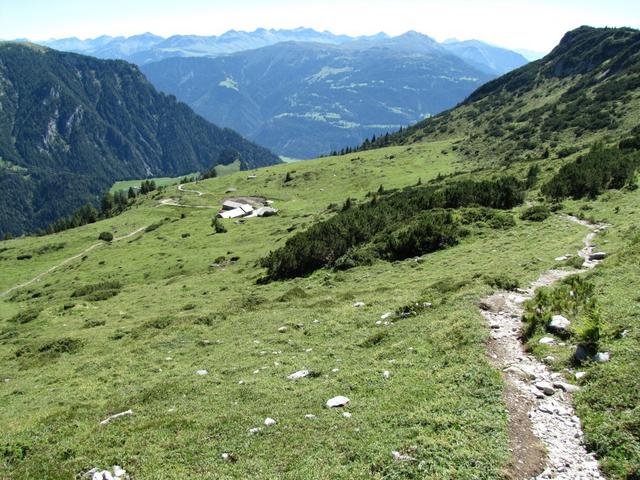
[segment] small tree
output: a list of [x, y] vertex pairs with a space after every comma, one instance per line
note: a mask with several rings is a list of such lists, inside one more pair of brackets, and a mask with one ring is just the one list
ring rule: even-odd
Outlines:
[[105, 231], [100, 233], [98, 239], [107, 242], [111, 242], [113, 239], [113, 234], [110, 232]]
[[214, 233], [223, 233], [227, 232], [227, 230], [218, 217], [214, 217], [213, 216], [211, 225], [214, 230]]
[[129, 187], [127, 196], [128, 196], [129, 199], [133, 199], [136, 198], [137, 195], [136, 192], [133, 187]]

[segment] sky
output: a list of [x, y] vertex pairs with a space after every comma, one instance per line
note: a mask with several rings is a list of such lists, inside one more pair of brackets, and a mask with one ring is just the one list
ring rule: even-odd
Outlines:
[[115, 36], [151, 32], [165, 37], [176, 34], [216, 35], [232, 29], [250, 31], [260, 28], [294, 28], [302, 26], [322, 30], [328, 30], [336, 34], [367, 35], [383, 31], [393, 36], [412, 30], [429, 35], [440, 41], [450, 38], [482, 40], [500, 46], [547, 52], [557, 44], [565, 32], [582, 25], [640, 27], [640, 0], [455, 0], [171, 0], [0, 0], [0, 38], [40, 40], [69, 37], [91, 38], [105, 34]]

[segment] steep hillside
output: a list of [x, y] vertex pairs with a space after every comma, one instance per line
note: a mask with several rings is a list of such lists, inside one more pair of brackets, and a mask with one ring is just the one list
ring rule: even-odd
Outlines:
[[411, 33], [404, 36], [377, 41], [362, 40], [337, 46], [306, 43], [286, 43], [212, 59], [198, 58], [174, 58], [142, 66], [143, 72], [158, 89], [175, 95], [210, 121], [236, 129], [249, 138], [283, 155], [296, 158], [310, 158], [350, 144], [358, 144], [366, 137], [392, 131], [453, 106], [493, 76], [449, 53], [427, 36]]
[[0, 178], [0, 235], [39, 228], [68, 213], [110, 187], [115, 180], [161, 175], [177, 175], [208, 169], [213, 165], [241, 159], [245, 169], [277, 163], [279, 159], [267, 150], [245, 140], [235, 132], [212, 125], [173, 98], [157, 92], [136, 67], [121, 61], [104, 61], [27, 44], [5, 43], [0, 45]]
[[460, 107], [419, 123], [394, 137], [391, 142], [410, 143], [417, 140], [455, 138], [460, 141], [457, 148], [469, 159], [507, 164], [520, 160], [545, 158], [549, 155], [563, 157], [589, 147], [595, 141], [619, 138], [640, 126], [640, 31], [623, 28], [617, 29], [582, 27], [566, 34], [559, 45], [548, 55], [484, 85], [467, 98]]

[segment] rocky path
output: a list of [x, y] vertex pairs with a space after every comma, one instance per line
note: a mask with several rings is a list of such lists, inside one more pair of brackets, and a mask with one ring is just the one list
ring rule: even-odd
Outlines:
[[[483, 299], [481, 312], [491, 328], [491, 339], [488, 346], [489, 354], [495, 366], [503, 370], [506, 383], [504, 398], [509, 412], [511, 447], [513, 458], [513, 474], [518, 478], [557, 479], [603, 479], [594, 456], [586, 451], [580, 420], [575, 414], [570, 395], [578, 388], [567, 382], [561, 374], [552, 372], [547, 366], [525, 351], [520, 339], [522, 325], [523, 303], [533, 297], [535, 290], [553, 283], [576, 272], [561, 270], [550, 270], [545, 272], [526, 289], [515, 292], [502, 291]], [[595, 267], [600, 260], [589, 259], [594, 252], [593, 239], [605, 226], [591, 225], [572, 216], [568, 219], [591, 229], [584, 239], [584, 247], [577, 253], [585, 259], [583, 270]]]
[[[4, 296], [16, 290], [32, 284], [40, 280], [46, 275], [75, 260], [83, 256], [93, 250], [105, 244], [103, 241], [93, 244], [74, 256], [70, 257], [55, 265], [26, 282], [22, 283], [0, 293], [0, 297]], [[121, 237], [114, 237], [111, 243], [123, 240], [131, 237], [143, 231], [147, 227], [141, 227]]]

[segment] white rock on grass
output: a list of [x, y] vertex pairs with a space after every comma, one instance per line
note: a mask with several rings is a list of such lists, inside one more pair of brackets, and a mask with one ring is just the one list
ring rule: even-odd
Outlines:
[[277, 422], [273, 418], [269, 418], [269, 417], [264, 420], [264, 425], [268, 427], [276, 425]]
[[339, 370], [338, 368], [335, 368], [331, 370], [332, 373], [336, 373], [340, 371]]
[[601, 363], [605, 363], [610, 361], [610, 353], [608, 352], [598, 352], [593, 358], [595, 362]]
[[257, 434], [261, 432], [262, 430], [262, 428], [258, 427], [254, 428], [251, 428], [249, 431], [250, 434]]
[[223, 452], [221, 456], [223, 460], [223, 461], [232, 463], [236, 461], [236, 459], [234, 455], [226, 452], [224, 454]]
[[365, 303], [360, 301], [353, 303], [353, 307], [358, 308], [364, 307], [365, 305]]
[[287, 332], [288, 328], [289, 327], [283, 326], [282, 326], [278, 328], [278, 332], [280, 333], [284, 333]]
[[329, 408], [334, 408], [346, 406], [350, 401], [350, 399], [344, 396], [337, 396], [327, 400], [326, 405]]
[[291, 380], [295, 380], [306, 377], [311, 373], [307, 370], [301, 370], [293, 373], [287, 376], [287, 379]]
[[385, 379], [389, 379], [391, 376], [391, 375], [390, 371], [386, 370], [383, 372], [383, 376]]
[[574, 373], [575, 378], [579, 380], [585, 377], [587, 372], [581, 371]]
[[197, 370], [196, 373], [198, 375], [203, 376], [208, 374], [208, 371], [205, 369], [199, 369], [201, 370]]
[[543, 337], [539, 340], [539, 344], [549, 345], [553, 345], [556, 343], [555, 339], [554, 339], [550, 337]]
[[382, 320], [386, 320], [392, 316], [394, 314], [391, 312], [387, 312], [382, 315], [381, 315], [380, 319]]
[[315, 419], [316, 417], [316, 415], [312, 414], [305, 414], [305, 418], [310, 419]]
[[400, 452], [396, 451], [392, 451], [392, 456], [395, 461], [399, 461], [406, 462], [416, 461], [416, 459], [410, 456], [405, 454], [401, 454]]
[[345, 418], [351, 418], [352, 416], [353, 415], [349, 412], [343, 412], [342, 416]]
[[571, 323], [567, 318], [561, 315], [553, 315], [548, 327], [552, 331], [563, 332], [567, 331]]

